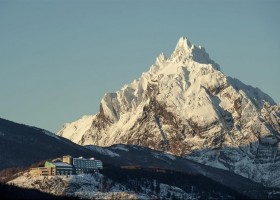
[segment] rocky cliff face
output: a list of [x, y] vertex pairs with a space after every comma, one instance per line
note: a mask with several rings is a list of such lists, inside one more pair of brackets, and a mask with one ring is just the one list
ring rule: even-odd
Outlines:
[[99, 113], [93, 116], [86, 116], [75, 122], [66, 124], [58, 134], [82, 145], [92, 144], [106, 146], [119, 143], [140, 145], [186, 157], [205, 164], [232, 171], [268, 186], [280, 186], [280, 178], [275, 176], [280, 170], [280, 154], [279, 150], [280, 128], [280, 107], [267, 95], [258, 89], [244, 84], [236, 79], [228, 77], [221, 72], [218, 64], [211, 60], [203, 47], [197, 47], [191, 44], [186, 38], [181, 37], [171, 57], [167, 58], [162, 54], [157, 58], [155, 64], [139, 78], [115, 93], [106, 93], [101, 101]]

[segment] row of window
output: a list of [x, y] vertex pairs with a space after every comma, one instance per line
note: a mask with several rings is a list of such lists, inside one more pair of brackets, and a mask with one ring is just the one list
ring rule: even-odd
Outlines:
[[75, 167], [78, 166], [99, 166], [95, 164], [94, 165], [92, 164], [80, 164], [78, 165], [74, 165]]
[[62, 170], [72, 170], [72, 167], [57, 167], [57, 169]]
[[74, 166], [76, 164], [96, 164], [96, 162], [73, 162]]
[[101, 161], [95, 160], [84, 161], [82, 160], [73, 160], [74, 165], [76, 163], [101, 163]]
[[91, 166], [102, 165], [100, 164], [95, 164], [97, 163], [92, 164], [80, 163], [76, 164], [73, 165], [75, 166]]
[[61, 171], [57, 170], [56, 174], [59, 175], [72, 175], [72, 171]]

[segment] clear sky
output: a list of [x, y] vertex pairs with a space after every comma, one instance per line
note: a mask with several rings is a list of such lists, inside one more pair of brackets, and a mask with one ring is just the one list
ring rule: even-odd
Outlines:
[[212, 59], [219, 63], [223, 72], [227, 75], [237, 78], [245, 83], [259, 88], [268, 94], [278, 103], [280, 102], [280, 1], [265, 0], [261, 1], [252, 0], [228, 1], [230, 0], [198, 1], [174, 0], [110, 0], [88, 1], [68, 0], [0, 0], [0, 117], [57, 132], [64, 124], [78, 119], [84, 114], [94, 114], [98, 112], [101, 98], [107, 92], [113, 92], [119, 89], [124, 85], [140, 77], [141, 73], [148, 70], [159, 54], [163, 51], [168, 57], [173, 50], [180, 36], [186, 36], [193, 44], [204, 46]]

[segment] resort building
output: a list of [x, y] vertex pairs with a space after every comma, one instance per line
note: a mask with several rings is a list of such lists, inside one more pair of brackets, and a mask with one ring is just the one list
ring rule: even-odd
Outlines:
[[51, 168], [51, 174], [49, 175], [71, 175], [75, 173], [73, 173], [74, 169], [73, 171], [73, 166], [63, 162], [45, 162], [45, 167], [47, 168]]
[[72, 158], [72, 157], [68, 155], [69, 156], [63, 156], [63, 162], [65, 162], [69, 164], [73, 165], [75, 172], [75, 174], [88, 173], [93, 172], [99, 169], [102, 169], [103, 167], [102, 162], [99, 160], [95, 160], [94, 158], [90, 158], [88, 159], [82, 157], [76, 158]]
[[92, 158], [87, 159], [82, 157], [76, 158], [72, 158], [72, 156], [68, 155], [67, 156], [63, 156], [62, 161], [63, 162], [59, 161], [50, 162], [46, 161], [44, 165], [44, 167], [31, 168], [29, 173], [33, 176], [38, 176], [59, 175], [72, 175], [84, 173], [90, 173], [98, 171], [98, 170], [103, 168], [102, 162], [100, 160], [96, 160]]
[[30, 168], [30, 169], [29, 173], [33, 176], [46, 176], [51, 175], [52, 171], [51, 173], [52, 169], [49, 167], [38, 167], [36, 168]]

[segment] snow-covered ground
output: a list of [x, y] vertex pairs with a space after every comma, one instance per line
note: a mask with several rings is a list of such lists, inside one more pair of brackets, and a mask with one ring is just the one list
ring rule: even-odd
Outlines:
[[[132, 190], [121, 184], [112, 181], [101, 174], [96, 174], [92, 175], [86, 174], [77, 175], [59, 176], [39, 176], [33, 177], [28, 173], [24, 173], [23, 175], [16, 178], [8, 183], [9, 184], [15, 185], [20, 187], [36, 189], [45, 192], [60, 196], [62, 195], [71, 196], [76, 196], [81, 198], [94, 199], [153, 199], [159, 197], [163, 199], [171, 199], [171, 197], [176, 197], [180, 199], [198, 199], [200, 194], [194, 193], [187, 193], [183, 190], [177, 187], [172, 186], [164, 184], [159, 184], [160, 190], [160, 194], [153, 191], [150, 186], [147, 187], [144, 185], [141, 186], [141, 192], [136, 192]], [[156, 188], [156, 183], [155, 181], [153, 187]]]

